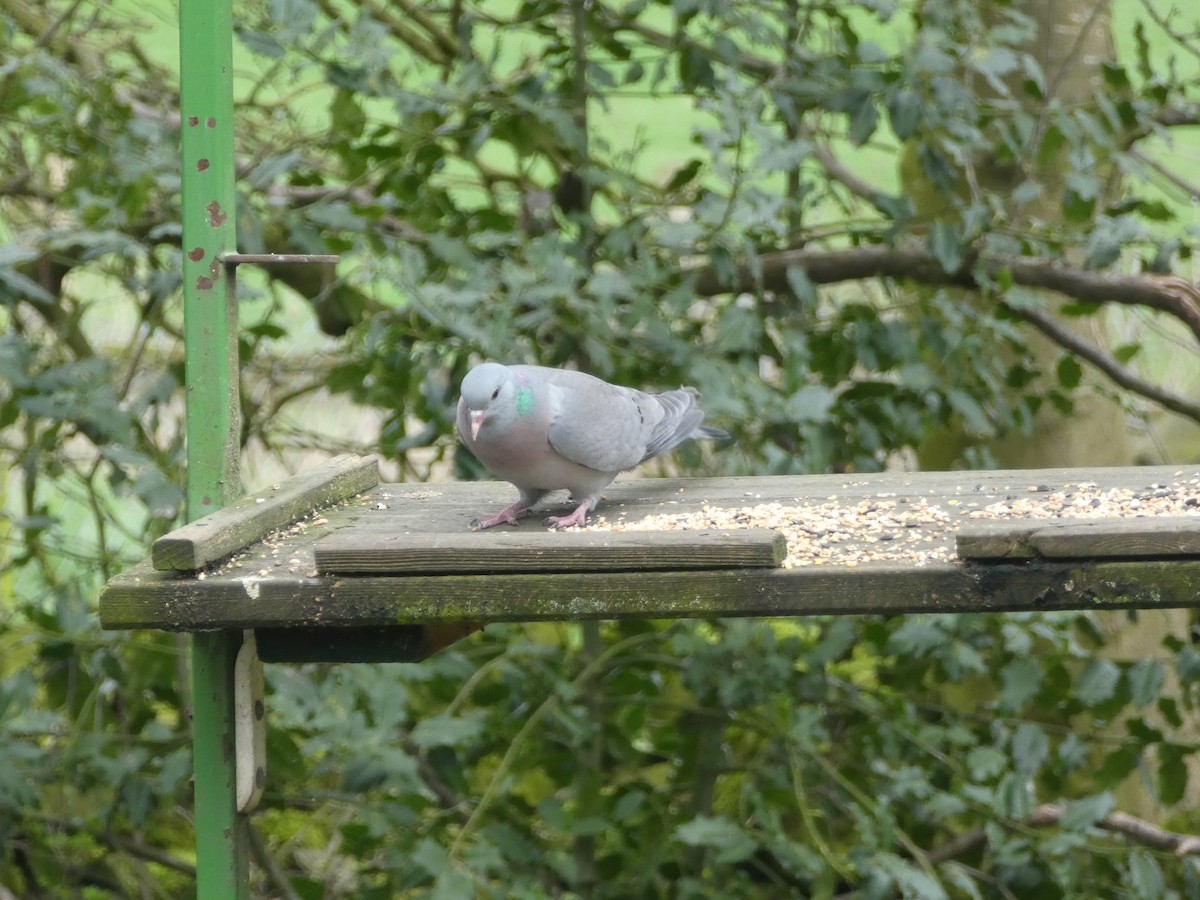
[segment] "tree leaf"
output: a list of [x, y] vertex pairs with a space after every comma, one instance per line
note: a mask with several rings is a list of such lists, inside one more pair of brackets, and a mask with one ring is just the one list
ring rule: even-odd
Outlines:
[[982, 782], [991, 782], [1007, 769], [1008, 758], [996, 747], [988, 746], [978, 746], [970, 749], [966, 756], [966, 763], [972, 778]]
[[934, 616], [911, 615], [903, 618], [899, 627], [888, 639], [888, 651], [901, 654], [922, 655], [945, 644], [948, 638], [939, 618]]
[[679, 826], [675, 832], [676, 838], [686, 845], [711, 847], [717, 851], [716, 858], [723, 863], [735, 863], [749, 858], [757, 849], [757, 843], [748, 836], [742, 828], [730, 820], [722, 816], [709, 817], [699, 816]]
[[1076, 688], [1078, 699], [1087, 706], [1097, 706], [1113, 697], [1121, 676], [1121, 671], [1110, 659], [1096, 658], [1091, 661], [1080, 676]]
[[869, 140], [876, 130], [879, 120], [879, 113], [873, 97], [867, 93], [856, 91], [853, 101], [847, 110], [850, 116], [849, 126], [847, 136], [857, 146], [862, 146]]
[[830, 389], [821, 384], [809, 384], [800, 388], [789, 396], [786, 403], [787, 416], [791, 421], [799, 423], [827, 421], [829, 412], [838, 399]]
[[1186, 761], [1190, 753], [1189, 749], [1181, 745], [1173, 743], [1163, 743], [1158, 746], [1158, 792], [1160, 802], [1167, 806], [1177, 803], [1185, 796], [1188, 780], [1188, 770]]
[[1036, 695], [1041, 686], [1043, 671], [1041, 663], [1037, 659], [1018, 657], [1009, 661], [1001, 671], [1001, 689], [999, 701], [1001, 707], [1010, 711], [1021, 709]]
[[690, 160], [685, 164], [677, 169], [664, 187], [665, 191], [669, 193], [678, 191], [695, 180], [705, 165], [703, 158], [696, 157]]
[[958, 226], [951, 222], [944, 220], [935, 221], [930, 230], [928, 245], [931, 253], [945, 272], [949, 274], [957, 273], [962, 267], [964, 259], [964, 245], [960, 237]]
[[810, 279], [804, 267], [796, 265], [789, 265], [786, 270], [786, 276], [788, 284], [797, 300], [806, 305], [815, 304], [818, 298], [816, 285]]
[[1080, 831], [1091, 827], [1111, 813], [1116, 805], [1114, 797], [1108, 791], [1099, 794], [1066, 804], [1059, 823], [1060, 827], [1069, 831]]
[[1132, 888], [1134, 897], [1156, 900], [1167, 896], [1162, 871], [1156, 859], [1149, 853], [1143, 849], [1139, 848], [1132, 853], [1129, 864], [1129, 883]]
[[1074, 356], [1065, 355], [1060, 358], [1056, 368], [1056, 373], [1059, 384], [1065, 389], [1071, 390], [1079, 386], [1082, 378], [1082, 366]]
[[443, 715], [437, 715], [421, 719], [411, 731], [411, 740], [417, 746], [423, 748], [442, 746], [460, 746], [477, 738], [483, 729], [483, 721], [479, 716], [465, 717], [454, 717]]
[[1142, 659], [1134, 663], [1126, 672], [1126, 677], [1130, 690], [1130, 697], [1133, 703], [1139, 707], [1148, 705], [1157, 699], [1162, 688], [1165, 675], [1163, 667], [1160, 661], [1155, 659]]
[[1137, 747], [1131, 745], [1121, 747], [1107, 754], [1096, 775], [1097, 785], [1107, 788], [1113, 788], [1125, 779], [1132, 772], [1136, 769], [1141, 762], [1141, 753]]
[[920, 126], [922, 118], [923, 102], [921, 97], [916, 91], [909, 88], [901, 88], [890, 95], [887, 106], [892, 129], [898, 139], [902, 141], [907, 139], [915, 134]]
[[1034, 775], [1050, 755], [1050, 741], [1041, 727], [1026, 721], [1018, 727], [1012, 739], [1011, 751], [1014, 763], [1018, 771], [1027, 775]]

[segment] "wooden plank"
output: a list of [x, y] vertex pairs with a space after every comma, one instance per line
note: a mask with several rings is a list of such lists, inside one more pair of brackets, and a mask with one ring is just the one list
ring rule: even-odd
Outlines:
[[375, 457], [361, 457], [347, 454], [335, 458], [311, 470], [194, 521], [158, 539], [151, 548], [154, 568], [162, 570], [194, 571], [222, 559], [321, 506], [343, 500], [378, 484], [378, 465]]
[[727, 530], [596, 532], [511, 531], [467, 532], [462, 534], [394, 533], [346, 531], [323, 538], [314, 547], [317, 571], [325, 573], [358, 574], [481, 574], [507, 572], [670, 570], [779, 566], [787, 552], [784, 536], [768, 528]]
[[[886, 500], [904, 507], [916, 503], [937, 503], [967, 526], [966, 516], [997, 503], [1003, 506], [1041, 502], [1060, 495], [1075, 496], [1082, 491], [1127, 490], [1149, 503], [1169, 485], [1200, 485], [1200, 468], [1178, 466], [1010, 471], [991, 471], [795, 476], [694, 478], [620, 478], [608, 488], [591, 518], [635, 520], [649, 514], [693, 512], [705, 503], [724, 508], [744, 508], [775, 501], [786, 506], [810, 503], [850, 506], [859, 501]], [[497, 482], [468, 483], [382, 484], [376, 493], [380, 508], [362, 512], [361, 522], [379, 522], [382, 528], [406, 527], [414, 531], [464, 532], [474, 516], [495, 511], [516, 499], [512, 486]], [[548, 497], [515, 529], [505, 525], [505, 531], [540, 531], [546, 515], [572, 510], [563, 491]]]
[[1045, 561], [981, 565], [946, 562], [917, 567], [895, 564], [685, 571], [413, 576], [286, 576], [194, 579], [156, 571], [145, 563], [109, 582], [99, 608], [104, 628], [195, 631], [220, 628], [372, 626], [445, 622], [566, 621], [594, 619], [986, 612], [1078, 609], [1200, 607], [1200, 559], [1178, 559], [1101, 562]]
[[999, 523], [962, 529], [956, 536], [957, 555], [963, 559], [1014, 559], [1019, 558], [1086, 559], [1200, 556], [1200, 516], [1148, 516], [1135, 518], [1063, 519], [1050, 522], [1037, 519]]
[[1032, 547], [1044, 557], [1056, 559], [1200, 556], [1200, 516], [1162, 516], [1127, 519], [1085, 520], [1038, 529], [1028, 538]]
[[1025, 559], [1039, 555], [1030, 542], [1031, 536], [1040, 528], [1044, 528], [1046, 524], [1023, 521], [1001, 522], [965, 527], [955, 534], [956, 555], [963, 560]]

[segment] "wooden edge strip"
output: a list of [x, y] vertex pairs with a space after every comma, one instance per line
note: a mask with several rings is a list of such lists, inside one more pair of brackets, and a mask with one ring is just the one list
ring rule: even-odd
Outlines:
[[1055, 559], [1160, 557], [1200, 556], [1200, 515], [1194, 516], [1153, 516], [1119, 519], [1083, 520], [1039, 530], [1031, 536], [1030, 543], [1043, 557]]
[[154, 542], [151, 555], [154, 568], [160, 570], [192, 571], [202, 568], [239, 550], [321, 506], [338, 502], [379, 484], [377, 457], [345, 454], [263, 491], [258, 492], [174, 530]]
[[1032, 524], [1028, 519], [1006, 523], [994, 523], [975, 525], [959, 530], [955, 536], [956, 554], [961, 559], [1026, 559], [1036, 557], [1037, 552], [1030, 543], [1031, 536], [1041, 526]]
[[1100, 559], [1153, 557], [1200, 556], [1200, 515], [1194, 516], [1150, 516], [1130, 518], [1026, 520], [977, 526], [960, 530], [956, 536], [956, 554], [963, 559], [1028, 559], [1039, 557], [1050, 559]]
[[786, 554], [786, 543], [782, 534], [769, 528], [677, 531], [583, 532], [467, 532], [460, 534], [402, 533], [332, 534], [313, 545], [318, 572], [342, 574], [478, 574], [508, 572], [531, 572], [675, 570], [780, 566]]

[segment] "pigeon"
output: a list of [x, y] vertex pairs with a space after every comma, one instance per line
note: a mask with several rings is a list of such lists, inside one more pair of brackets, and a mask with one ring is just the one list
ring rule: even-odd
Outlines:
[[568, 488], [577, 507], [568, 515], [547, 517], [549, 526], [564, 527], [583, 524], [604, 489], [619, 474], [690, 439], [728, 439], [724, 430], [702, 423], [705, 414], [697, 405], [699, 393], [690, 386], [655, 394], [608, 383], [583, 372], [528, 365], [507, 366], [488, 361], [473, 368], [463, 379], [457, 413], [457, 431], [464, 444], [492, 474], [515, 485], [520, 499], [494, 515], [475, 519], [471, 526], [481, 530], [505, 523], [516, 525], [546, 493]]

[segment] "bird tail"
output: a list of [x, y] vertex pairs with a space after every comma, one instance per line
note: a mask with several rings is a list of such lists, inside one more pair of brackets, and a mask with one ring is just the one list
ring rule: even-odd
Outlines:
[[726, 431], [716, 426], [701, 424], [691, 433], [690, 438], [696, 440], [711, 440], [722, 441], [730, 439], [731, 435]]
[[695, 388], [684, 387], [653, 395], [666, 412], [648, 443], [642, 462], [669, 450], [689, 439], [723, 440], [730, 437], [728, 433], [717, 427], [703, 424], [704, 413], [697, 405], [699, 395]]

